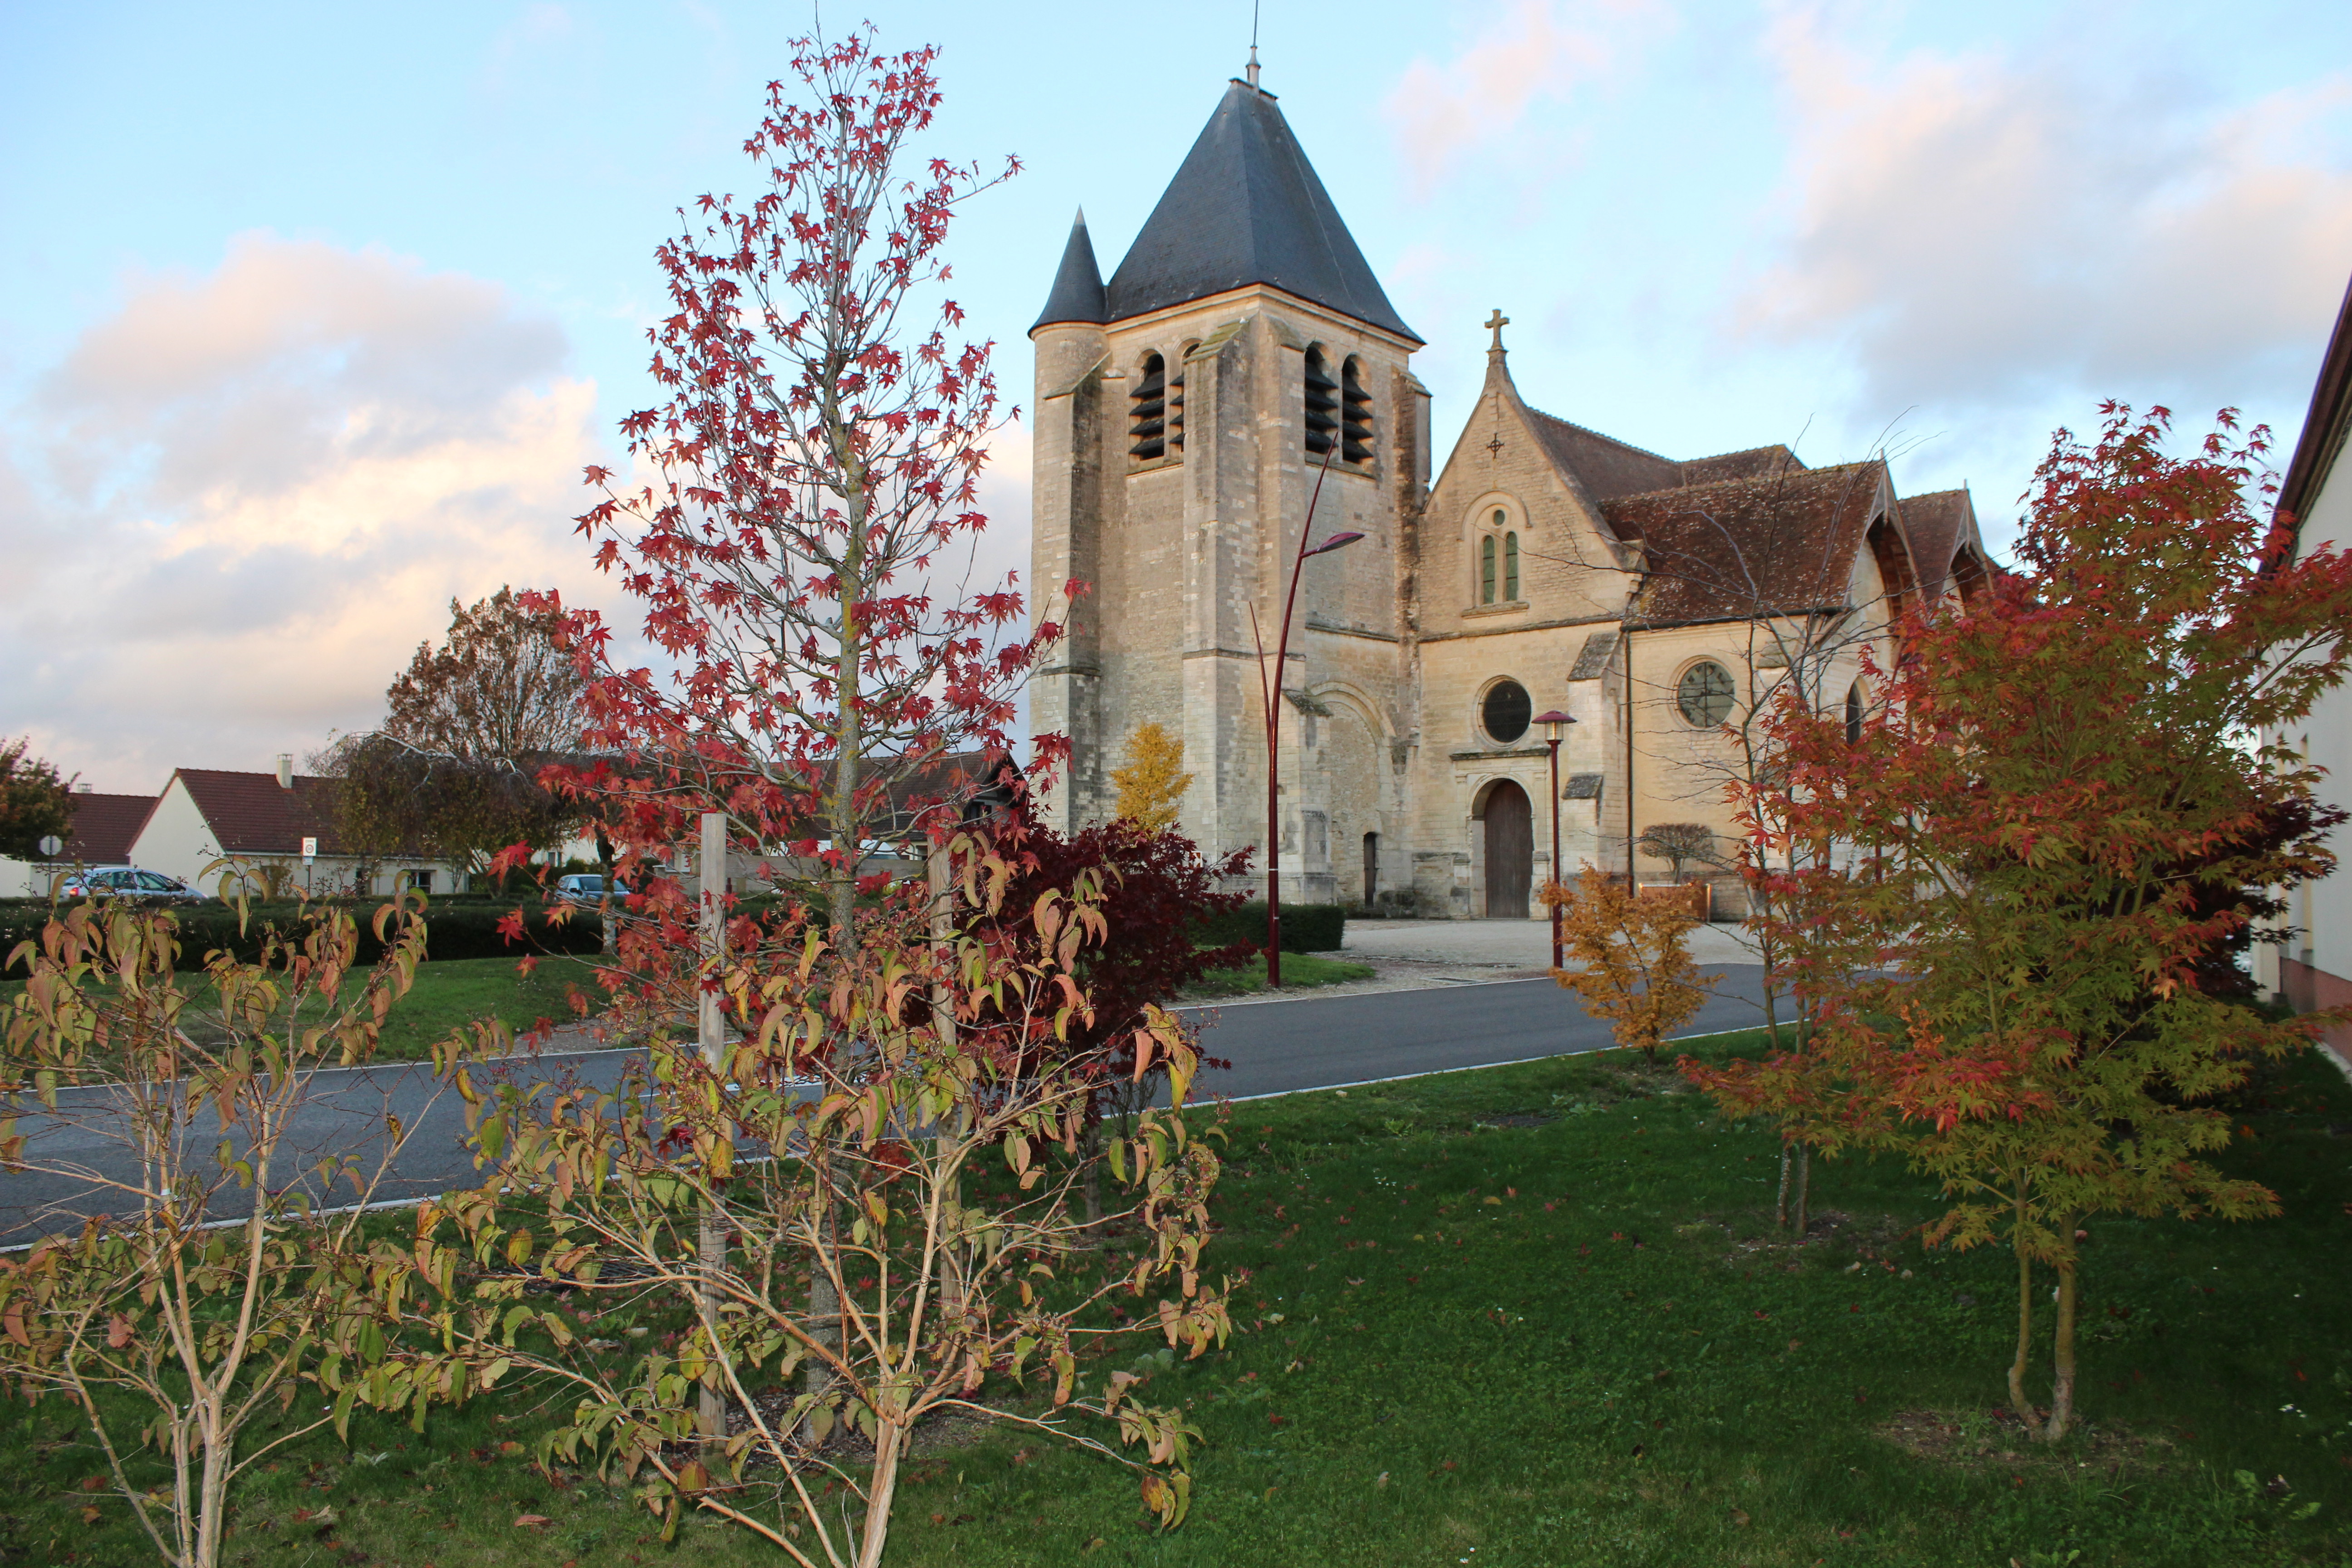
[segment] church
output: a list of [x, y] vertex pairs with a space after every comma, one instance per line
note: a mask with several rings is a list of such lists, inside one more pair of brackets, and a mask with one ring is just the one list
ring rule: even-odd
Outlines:
[[[1042, 810], [1064, 832], [1111, 816], [1126, 741], [1147, 721], [1181, 738], [1192, 775], [1179, 826], [1213, 856], [1249, 846], [1262, 872], [1272, 806], [1283, 898], [1450, 918], [1531, 919], [1551, 864], [1556, 808], [1561, 870], [1709, 881], [1717, 915], [1740, 913], [1730, 786], [1754, 764], [1749, 719], [1790, 683], [1857, 726], [1869, 700], [1863, 655], [1889, 665], [1903, 609], [1978, 591], [1990, 572], [1966, 490], [1900, 498], [1883, 458], [1810, 468], [1784, 446], [1673, 459], [1528, 406], [1517, 391], [1496, 310], [1484, 384], [1433, 480], [1434, 411], [1411, 362], [1424, 342], [1391, 306], [1255, 67], [1234, 80], [1108, 282], [1080, 213], [1034, 328], [1033, 575], [1040, 614], [1068, 628], [1031, 688], [1032, 727], [1069, 736], [1073, 761]], [[1278, 692], [1276, 790], [1268, 792], [1267, 691]], [[1698, 850], [1678, 863], [1654, 853], [1668, 838]]]

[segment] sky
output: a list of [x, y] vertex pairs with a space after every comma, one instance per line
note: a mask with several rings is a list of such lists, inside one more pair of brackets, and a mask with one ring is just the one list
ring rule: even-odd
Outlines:
[[[698, 195], [747, 188], [741, 145], [814, 9], [722, 0], [373, 5], [0, 3], [0, 728], [100, 791], [154, 792], [176, 765], [262, 770], [381, 720], [383, 688], [461, 599], [530, 584], [629, 615], [573, 531], [584, 464], [618, 461], [620, 417], [652, 402], [645, 331], [663, 301], [651, 254]], [[1537, 0], [1306, 6], [1264, 0], [1257, 25], [1264, 77], [1422, 350], [1443, 457], [1482, 374], [1487, 311], [1504, 310], [1516, 381], [1531, 405], [1676, 458], [1785, 441], [1815, 464], [1889, 452], [1904, 493], [1969, 484], [1997, 552], [2053, 428], [2091, 429], [2103, 398], [2173, 408], [2187, 439], [2226, 405], [2272, 427], [2284, 466], [2352, 261], [2352, 8], [2304, 4], [1811, 4]], [[961, 213], [949, 243], [956, 292], [1013, 404], [1029, 398], [1025, 340], [1079, 205], [1109, 271], [1247, 56], [1250, 0], [1151, 7], [1029, 3], [1013, 8], [907, 2], [822, 13], [832, 31], [870, 18], [885, 47], [937, 43], [946, 101], [926, 152], [1024, 166]], [[997, 440], [985, 488], [984, 571], [1026, 569], [1028, 436], [1014, 423]]]

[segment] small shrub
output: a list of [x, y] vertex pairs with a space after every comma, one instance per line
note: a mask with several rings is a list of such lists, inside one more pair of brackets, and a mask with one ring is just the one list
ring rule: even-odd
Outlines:
[[[1342, 946], [1348, 908], [1339, 904], [1284, 904], [1281, 912], [1281, 948], [1287, 952], [1338, 952]], [[1263, 950], [1267, 922], [1267, 905], [1262, 900], [1255, 900], [1199, 922], [1195, 938], [1202, 946], [1224, 946], [1249, 942]]]

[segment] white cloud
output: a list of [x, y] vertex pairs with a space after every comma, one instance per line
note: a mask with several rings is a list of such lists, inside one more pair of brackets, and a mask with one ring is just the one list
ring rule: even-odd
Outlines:
[[593, 384], [564, 375], [562, 330], [517, 308], [499, 286], [387, 255], [244, 236], [213, 274], [131, 279], [121, 308], [88, 330], [8, 421], [16, 483], [0, 468], [0, 533], [16, 567], [0, 585], [0, 656], [36, 679], [12, 687], [0, 710], [0, 732], [32, 731], [39, 749], [109, 790], [154, 789], [174, 764], [266, 768], [277, 752], [315, 748], [332, 728], [363, 727], [380, 717], [382, 690], [419, 641], [446, 628], [449, 598], [476, 598], [501, 584], [584, 584], [604, 598], [568, 520], [583, 507], [580, 468], [596, 457]]
[[[1654, 0], [1589, 0], [1577, 4], [1556, 4], [1549, 0], [1520, 0], [1486, 25], [1464, 49], [1442, 64], [1418, 57], [1408, 66], [1383, 106], [1418, 194], [1425, 195], [1472, 152], [1511, 136], [1538, 103], [1564, 104], [1580, 89], [1621, 73], [1629, 56], [1672, 22], [1670, 13]], [[1524, 140], [1511, 149], [1514, 162], [1524, 163], [1530, 149]]]
[[2096, 61], [2053, 45], [2027, 64], [1996, 53], [1871, 58], [1811, 8], [1780, 16], [1766, 41], [1793, 121], [1786, 252], [1748, 289], [1735, 313], [1742, 329], [1780, 342], [1828, 342], [1854, 356], [1864, 406], [1888, 411], [1919, 401], [1984, 407], [2038, 395], [2173, 402], [2186, 419], [2200, 419], [2221, 402], [2287, 395], [2308, 371], [2352, 263], [2352, 170], [2340, 151], [2352, 108], [2352, 81], [2341, 75], [2217, 110], [2175, 79], [2116, 85]]

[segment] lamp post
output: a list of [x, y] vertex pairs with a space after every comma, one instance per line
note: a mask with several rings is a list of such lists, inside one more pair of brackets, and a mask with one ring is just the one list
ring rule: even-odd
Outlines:
[[[1574, 718], [1555, 709], [1537, 717], [1534, 722], [1544, 726], [1549, 751], [1550, 816], [1550, 881], [1558, 888], [1564, 888], [1560, 861], [1559, 754], [1566, 726], [1575, 723]], [[1561, 907], [1556, 900], [1550, 905], [1551, 967], [1559, 970], [1562, 963]]]
[[[1268, 921], [1266, 948], [1267, 984], [1270, 990], [1280, 986], [1278, 757], [1279, 710], [1287, 642], [1298, 584], [1307, 558], [1339, 550], [1365, 537], [1360, 531], [1340, 532], [1310, 548], [1307, 543], [1323, 478], [1330, 468], [1327, 458], [1309, 504], [1290, 576], [1271, 681], [1265, 672], [1262, 639], [1258, 643], [1262, 693], [1265, 704], [1268, 758], [1267, 819], [1267, 884]], [[1257, 631], [1253, 606], [1254, 638]]]

